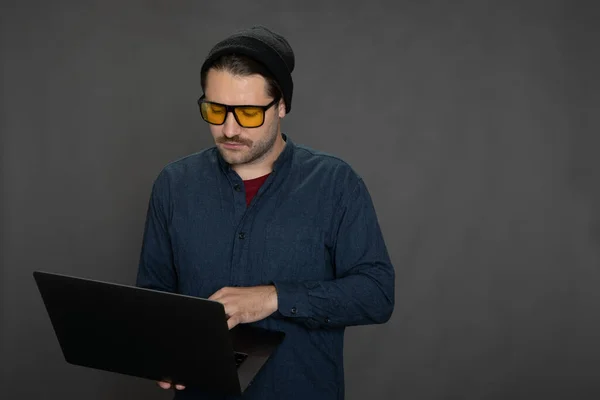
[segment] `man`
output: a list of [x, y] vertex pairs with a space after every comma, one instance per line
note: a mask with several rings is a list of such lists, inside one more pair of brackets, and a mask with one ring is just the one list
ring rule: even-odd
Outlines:
[[[244, 394], [245, 399], [344, 399], [343, 344], [345, 326], [383, 323], [389, 320], [394, 306], [394, 273], [370, 196], [364, 182], [348, 164], [337, 158], [295, 143], [281, 131], [281, 120], [291, 111], [295, 55], [286, 39], [265, 27], [254, 27], [237, 33], [220, 42], [211, 50], [201, 69], [201, 84], [204, 94], [198, 101], [201, 115], [208, 125], [216, 145], [171, 163], [161, 171], [153, 185], [147, 216], [137, 282], [138, 286], [219, 300], [224, 306], [230, 328], [242, 323], [284, 331], [287, 337]], [[178, 399], [217, 399], [196, 388], [178, 386], [175, 392]], [[161, 388], [170, 388], [169, 384], [160, 381]]]

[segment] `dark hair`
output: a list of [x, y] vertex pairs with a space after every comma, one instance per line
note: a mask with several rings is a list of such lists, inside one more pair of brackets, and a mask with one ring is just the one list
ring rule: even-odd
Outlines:
[[255, 74], [261, 75], [267, 81], [267, 95], [274, 98], [278, 97], [281, 101], [283, 98], [283, 94], [279, 84], [274, 77], [263, 64], [249, 57], [238, 54], [227, 54], [219, 58], [208, 68], [201, 74], [201, 87], [204, 92], [206, 85], [206, 77], [209, 70], [212, 69], [230, 72], [231, 74], [239, 76], [247, 76]]

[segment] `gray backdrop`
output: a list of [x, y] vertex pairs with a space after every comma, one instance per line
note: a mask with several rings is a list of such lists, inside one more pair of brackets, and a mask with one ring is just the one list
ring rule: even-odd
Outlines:
[[208, 130], [197, 111], [200, 64], [211, 45], [232, 31], [258, 23], [267, 25], [287, 36], [297, 55], [293, 111], [284, 121], [284, 131], [298, 142], [339, 155], [355, 167], [370, 188], [397, 272], [397, 307], [387, 325], [351, 328], [347, 332], [345, 359], [348, 399], [592, 399], [600, 397], [600, 250], [599, 71], [598, 7], [591, 1], [255, 1], [38, 1], [3, 1], [1, 16], [2, 97], [0, 110], [2, 139], [1, 322], [2, 399], [165, 399], [169, 396], [150, 382], [66, 365], [30, 273], [36, 268], [129, 284], [134, 282], [148, 197], [153, 179], [165, 163], [212, 144]]

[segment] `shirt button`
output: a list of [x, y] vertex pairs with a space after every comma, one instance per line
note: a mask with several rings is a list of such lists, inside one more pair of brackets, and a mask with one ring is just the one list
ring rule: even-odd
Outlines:
[[296, 307], [292, 307], [291, 312], [292, 314], [296, 314], [297, 310]]
[[326, 324], [329, 324], [330, 322], [330, 321], [329, 317], [326, 317], [324, 321], [325, 321]]
[[240, 192], [241, 190], [241, 186], [239, 184], [235, 184], [234, 186], [234, 190]]
[[240, 238], [238, 239], [243, 239], [245, 238], [245, 234], [244, 232], [240, 232], [238, 236]]

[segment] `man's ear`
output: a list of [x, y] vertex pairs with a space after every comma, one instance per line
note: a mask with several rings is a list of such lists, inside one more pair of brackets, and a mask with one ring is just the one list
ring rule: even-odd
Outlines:
[[281, 99], [278, 104], [278, 114], [280, 118], [284, 118], [286, 114], [286, 108], [285, 101], [282, 99]]

